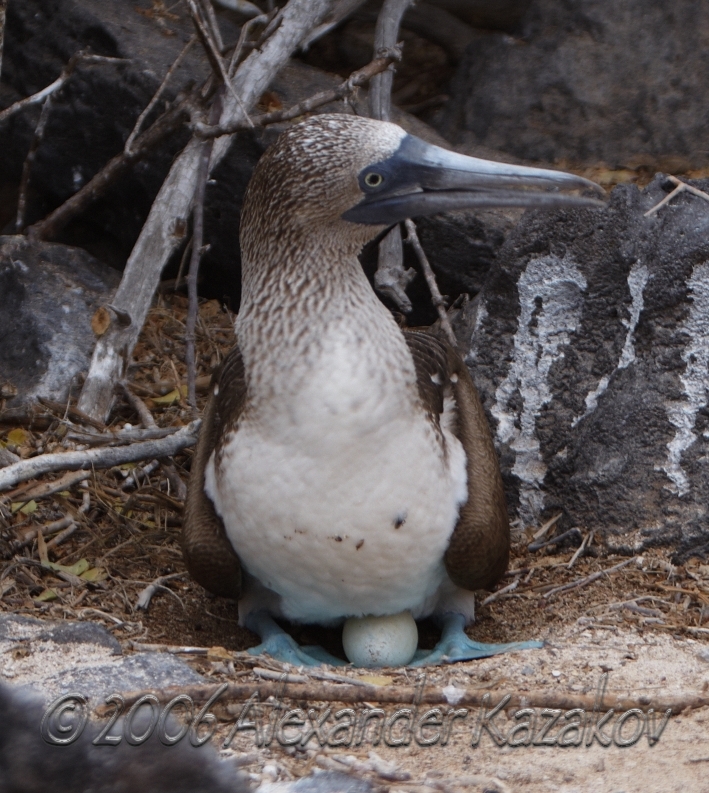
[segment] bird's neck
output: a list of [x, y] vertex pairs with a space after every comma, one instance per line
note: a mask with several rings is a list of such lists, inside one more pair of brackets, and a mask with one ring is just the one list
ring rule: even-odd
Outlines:
[[360, 245], [344, 245], [335, 240], [305, 235], [297, 241], [286, 235], [261, 236], [255, 245], [244, 245], [242, 256], [242, 301], [236, 327], [238, 341], [246, 368], [250, 394], [254, 400], [287, 401], [310, 387], [311, 383], [331, 372], [355, 389], [368, 387], [366, 380], [370, 376], [394, 386], [415, 386], [415, 371], [405, 340], [390, 313], [376, 297], [363, 271], [357, 255]]

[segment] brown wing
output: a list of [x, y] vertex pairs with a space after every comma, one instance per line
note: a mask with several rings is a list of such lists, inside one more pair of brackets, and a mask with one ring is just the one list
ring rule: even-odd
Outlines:
[[239, 559], [226, 535], [223, 523], [204, 490], [204, 479], [205, 469], [210, 456], [227, 426], [232, 426], [240, 415], [245, 400], [246, 388], [243, 361], [238, 347], [234, 346], [212, 378], [211, 393], [204, 413], [202, 426], [192, 462], [185, 509], [182, 539], [182, 550], [188, 570], [195, 580], [212, 593], [238, 599], [241, 589], [241, 567]]
[[407, 330], [404, 334], [415, 363], [420, 398], [433, 421], [438, 422], [443, 410], [444, 395], [451, 393], [458, 409], [454, 431], [464, 447], [467, 459], [468, 499], [461, 511], [444, 559], [447, 572], [454, 583], [467, 590], [491, 588], [502, 576], [508, 566], [510, 541], [509, 525], [501, 476], [497, 456], [482, 405], [469, 372], [460, 356], [449, 343], [428, 332]]

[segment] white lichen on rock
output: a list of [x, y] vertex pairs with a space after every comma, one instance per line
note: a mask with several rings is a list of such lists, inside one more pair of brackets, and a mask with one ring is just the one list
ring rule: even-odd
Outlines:
[[[564, 350], [578, 326], [583, 306], [583, 293], [587, 286], [586, 280], [572, 259], [551, 254], [530, 261], [518, 281], [520, 311], [517, 330], [514, 337], [513, 360], [506, 377], [497, 389], [492, 414], [498, 421], [497, 440], [508, 444], [517, 454], [512, 472], [521, 480], [519, 495], [519, 515], [526, 524], [535, 523], [544, 505], [544, 496], [540, 488], [548, 468], [542, 458], [536, 430], [537, 419], [543, 407], [551, 401], [553, 395], [548, 385], [548, 376], [552, 365], [564, 355]], [[516, 391], [521, 395], [522, 408], [519, 414], [509, 404]]]
[[627, 281], [632, 300], [629, 319], [621, 321], [627, 329], [625, 341], [617, 367], [610, 375], [604, 375], [594, 389], [588, 393], [585, 399], [586, 408], [584, 413], [573, 420], [572, 427], [576, 426], [580, 421], [595, 411], [599, 399], [606, 390], [612, 377], [618, 371], [626, 368], [636, 359], [635, 348], [635, 331], [642, 311], [644, 307], [643, 292], [649, 278], [649, 272], [646, 266], [636, 262], [629, 272]]
[[695, 267], [688, 284], [692, 299], [689, 315], [681, 327], [681, 332], [686, 333], [689, 338], [681, 356], [687, 367], [680, 378], [685, 398], [681, 401], [668, 403], [666, 407], [669, 420], [676, 430], [674, 437], [667, 445], [668, 452], [666, 464], [661, 467], [671, 481], [670, 490], [680, 496], [686, 495], [690, 489], [690, 482], [681, 465], [682, 454], [696, 441], [697, 435], [694, 431], [697, 414], [707, 403], [709, 388], [709, 264], [703, 263]]

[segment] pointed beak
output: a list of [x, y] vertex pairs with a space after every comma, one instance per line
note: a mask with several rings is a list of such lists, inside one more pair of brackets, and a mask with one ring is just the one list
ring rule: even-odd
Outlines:
[[396, 152], [387, 159], [367, 167], [359, 175], [360, 188], [364, 194], [363, 200], [343, 214], [344, 219], [356, 223], [378, 225], [391, 225], [407, 218], [424, 216], [448, 211], [472, 208], [518, 207], [602, 207], [605, 203], [596, 198], [559, 192], [565, 190], [592, 192], [597, 196], [604, 195], [603, 188], [584, 178], [564, 172], [500, 163], [466, 156], [429, 144], [418, 138], [407, 135]]

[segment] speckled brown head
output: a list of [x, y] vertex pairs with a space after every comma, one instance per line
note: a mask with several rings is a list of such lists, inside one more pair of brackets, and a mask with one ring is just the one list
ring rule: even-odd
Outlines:
[[492, 162], [462, 155], [432, 145], [410, 135], [395, 124], [348, 115], [328, 114], [307, 119], [283, 132], [257, 165], [245, 198], [242, 220], [242, 244], [247, 258], [264, 233], [277, 234], [285, 232], [312, 237], [336, 237], [346, 247], [359, 247], [385, 227], [410, 217], [469, 207], [517, 206], [598, 205], [598, 201], [544, 190], [600, 188], [587, 180], [567, 173]]
[[303, 237], [335, 237], [345, 248], [354, 248], [356, 252], [380, 231], [379, 227], [350, 223], [341, 217], [364, 198], [358, 177], [367, 166], [388, 159], [397, 151], [406, 133], [396, 125], [348, 115], [321, 115], [293, 126], [280, 135], [276, 142], [259, 161], [247, 190], [241, 222], [241, 241], [246, 259], [256, 256], [266, 241], [261, 237], [266, 228], [269, 234]]

